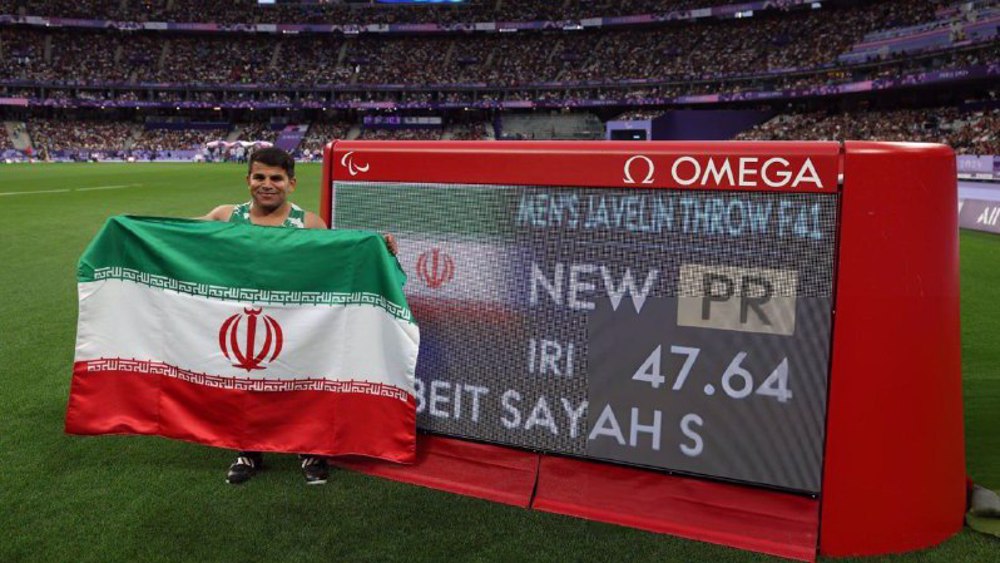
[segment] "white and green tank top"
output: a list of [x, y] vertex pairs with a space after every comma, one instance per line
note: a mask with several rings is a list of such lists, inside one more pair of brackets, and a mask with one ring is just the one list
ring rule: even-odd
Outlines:
[[[290, 202], [291, 210], [286, 220], [282, 223], [281, 227], [292, 228], [305, 228], [305, 210]], [[230, 223], [244, 223], [248, 224], [252, 223], [250, 217], [250, 211], [252, 204], [252, 200], [235, 206], [229, 219]]]

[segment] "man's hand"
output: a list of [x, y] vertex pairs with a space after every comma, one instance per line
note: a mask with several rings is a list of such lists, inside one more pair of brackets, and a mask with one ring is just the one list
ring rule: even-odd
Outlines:
[[388, 233], [384, 233], [383, 236], [387, 247], [389, 251], [393, 256], [397, 255], [398, 251], [398, 245], [396, 240], [393, 235]]

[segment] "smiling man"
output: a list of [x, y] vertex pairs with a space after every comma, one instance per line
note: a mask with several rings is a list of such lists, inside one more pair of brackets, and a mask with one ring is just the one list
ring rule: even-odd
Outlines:
[[287, 200], [288, 195], [295, 190], [294, 160], [286, 151], [276, 148], [266, 148], [254, 152], [250, 159], [248, 174], [246, 179], [251, 197], [250, 201], [235, 205], [220, 205], [202, 219], [259, 225], [297, 228], [327, 228], [325, 222], [318, 215], [304, 210]]

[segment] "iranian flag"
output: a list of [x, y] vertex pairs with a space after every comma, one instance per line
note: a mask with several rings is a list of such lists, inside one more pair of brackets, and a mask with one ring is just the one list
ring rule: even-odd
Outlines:
[[78, 265], [79, 315], [74, 370], [65, 431], [74, 434], [151, 434], [230, 449], [337, 455], [361, 455], [405, 463], [415, 460], [414, 374], [420, 334], [403, 295], [404, 274], [379, 235], [370, 232], [293, 229], [178, 219], [122, 216], [111, 218], [86, 250]]

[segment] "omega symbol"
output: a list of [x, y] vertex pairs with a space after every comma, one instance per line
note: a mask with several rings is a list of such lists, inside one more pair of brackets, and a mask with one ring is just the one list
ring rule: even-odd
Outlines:
[[[653, 161], [648, 157], [644, 155], [635, 155], [626, 160], [624, 167], [624, 176], [623, 181], [627, 184], [635, 184], [636, 182], [632, 174], [633, 163], [637, 160], [645, 162], [647, 168], [645, 178], [640, 182], [643, 184], [652, 184], [655, 168]], [[641, 171], [641, 166], [639, 170]]]

